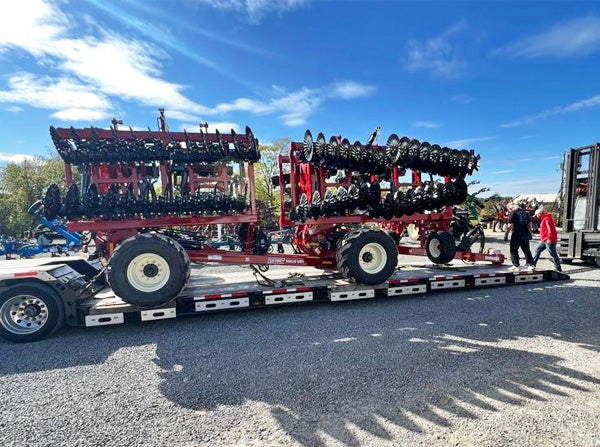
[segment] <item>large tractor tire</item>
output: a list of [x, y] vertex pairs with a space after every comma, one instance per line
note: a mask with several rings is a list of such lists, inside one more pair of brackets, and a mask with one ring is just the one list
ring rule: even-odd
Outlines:
[[451, 233], [439, 231], [430, 233], [426, 240], [425, 244], [426, 254], [431, 261], [436, 264], [447, 264], [456, 256], [456, 245], [454, 237]]
[[393, 231], [386, 231], [386, 234], [393, 240], [396, 245], [399, 245], [400, 243], [400, 236], [397, 232]]
[[184, 288], [189, 278], [190, 272], [190, 263], [188, 255], [178, 242], [163, 235], [147, 233], [134, 236], [125, 240], [114, 252], [109, 260], [107, 270], [107, 279], [115, 294], [125, 302], [142, 307], [155, 307], [166, 303], [176, 298]]
[[0, 293], [0, 336], [14, 342], [29, 342], [39, 340], [49, 336], [62, 326], [64, 322], [64, 305], [55, 291], [46, 285], [34, 282], [20, 283], [9, 286]]
[[360, 284], [373, 285], [384, 283], [391, 276], [397, 267], [398, 255], [398, 249], [392, 238], [384, 232], [367, 229], [361, 229], [349, 233], [342, 238], [338, 246], [336, 257], [338, 268], [345, 278], [353, 279]]

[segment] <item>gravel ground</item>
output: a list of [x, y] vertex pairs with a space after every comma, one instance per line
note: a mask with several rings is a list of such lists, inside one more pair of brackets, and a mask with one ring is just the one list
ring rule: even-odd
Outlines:
[[67, 329], [39, 343], [18, 346], [0, 340], [0, 445], [5, 446], [355, 446], [442, 445], [479, 446], [600, 445], [600, 319], [599, 270], [573, 264], [570, 281], [417, 296], [413, 298], [298, 306], [207, 315], [182, 320], [89, 329]]

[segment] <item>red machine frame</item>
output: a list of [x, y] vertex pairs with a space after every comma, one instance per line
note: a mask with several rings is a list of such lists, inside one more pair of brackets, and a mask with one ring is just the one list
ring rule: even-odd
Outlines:
[[[258, 221], [253, 163], [240, 163], [240, 178], [247, 183], [249, 195], [249, 211], [242, 214], [232, 215], [139, 218], [120, 220], [103, 220], [75, 221], [67, 223], [69, 231], [98, 231], [106, 242], [109, 254], [122, 241], [144, 229], [153, 229], [173, 227], [189, 227], [201, 225], [249, 223], [246, 244], [241, 252], [213, 248], [207, 244], [200, 250], [186, 250], [191, 261], [242, 264], [312, 266], [322, 268], [336, 268], [335, 252], [332, 248], [321, 250], [310, 247], [301, 241], [311, 243], [306, 236], [311, 231], [321, 234], [326, 233], [337, 227], [370, 223], [397, 230], [410, 223], [417, 223], [426, 231], [447, 230], [452, 217], [452, 209], [426, 214], [416, 214], [409, 216], [395, 217], [388, 221], [382, 218], [374, 219], [366, 215], [340, 216], [310, 220], [302, 224], [292, 222], [288, 213], [296, 207], [301, 193], [299, 180], [301, 175], [309, 175], [312, 188], [318, 188], [322, 196], [328, 187], [350, 185], [350, 174], [342, 183], [328, 183], [325, 168], [301, 162], [298, 157], [303, 143], [292, 142], [289, 155], [279, 155], [277, 160], [279, 167], [281, 210], [279, 221], [281, 227], [296, 226], [295, 243], [304, 252], [296, 254], [252, 254], [254, 231]], [[134, 193], [138, 195], [137, 184], [142, 175], [138, 175], [139, 164], [115, 162], [84, 166], [85, 172], [89, 177], [89, 181], [105, 188], [114, 183], [118, 184], [124, 189], [130, 184], [134, 184]], [[191, 165], [188, 169], [190, 193], [203, 185], [219, 183], [226, 184], [229, 180], [226, 169], [219, 170], [219, 175], [212, 177], [199, 177]], [[193, 141], [202, 141], [200, 133], [180, 133], [135, 131], [137, 138], [157, 138], [168, 144], [171, 140], [184, 141], [186, 137]], [[500, 254], [489, 255], [458, 251], [455, 258], [467, 261], [489, 261], [495, 264], [502, 263], [505, 258]], [[159, 162], [159, 167], [163, 190], [173, 192], [173, 178], [170, 168], [170, 161]], [[398, 245], [399, 254], [425, 256], [424, 242], [425, 232], [422, 232], [421, 247]], [[420, 173], [413, 173], [413, 183], [399, 183], [399, 168], [394, 168], [395, 187], [412, 186], [420, 183]], [[291, 202], [286, 202], [284, 176], [289, 163]], [[67, 187], [73, 183], [73, 173], [71, 164], [65, 163]], [[100, 138], [107, 139], [115, 138], [109, 130], [97, 129]], [[116, 131], [119, 139], [131, 139], [133, 134], [129, 131]], [[60, 138], [70, 138], [72, 132], [68, 129], [57, 129]], [[87, 129], [77, 129], [81, 138], [92, 138], [91, 131]], [[217, 141], [217, 134], [204, 134], [207, 141]], [[228, 143], [233, 141], [231, 135], [221, 135], [222, 140]], [[240, 135], [239, 140], [245, 143], [245, 136]]]
[[[348, 171], [343, 182], [328, 182], [326, 169], [322, 166], [315, 167], [313, 164], [300, 162], [300, 154], [304, 143], [291, 142], [289, 155], [278, 155], [277, 159], [279, 174], [279, 193], [281, 208], [279, 223], [280, 227], [296, 226], [294, 242], [303, 251], [315, 256], [331, 259], [335, 262], [335, 249], [312, 250], [308, 245], [317, 238], [337, 226], [350, 225], [360, 225], [370, 223], [379, 224], [383, 230], [394, 231], [400, 236], [404, 227], [412, 222], [420, 227], [420, 247], [398, 244], [398, 252], [405, 255], [426, 256], [425, 245], [426, 234], [431, 231], [447, 231], [452, 220], [453, 212], [451, 208], [447, 208], [440, 212], [424, 213], [418, 213], [408, 216], [394, 217], [389, 220], [382, 218], [373, 218], [367, 215], [360, 215], [325, 217], [310, 219], [303, 223], [293, 222], [289, 216], [289, 212], [299, 205], [300, 194], [304, 193], [310, 198], [313, 191], [318, 190], [320, 195], [324, 197], [327, 188], [343, 186], [347, 188], [351, 185], [351, 175]], [[457, 251], [456, 258], [466, 261], [490, 261], [494, 263], [500, 263], [504, 262], [504, 256], [500, 254], [491, 255], [487, 254]], [[403, 183], [399, 181], [401, 175], [398, 167], [393, 167], [393, 180], [395, 189], [402, 187], [415, 187], [421, 184], [421, 172], [412, 171], [412, 183]], [[283, 180], [287, 165], [289, 166], [290, 186], [291, 201], [286, 200], [286, 184]], [[382, 188], [382, 193], [390, 190]], [[308, 236], [312, 229], [313, 233]]]

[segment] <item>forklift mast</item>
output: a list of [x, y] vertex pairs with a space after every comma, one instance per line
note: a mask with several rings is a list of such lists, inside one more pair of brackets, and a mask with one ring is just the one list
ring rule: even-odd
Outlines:
[[578, 231], [598, 231], [599, 197], [598, 192], [600, 185], [600, 142], [593, 145], [570, 149], [563, 161], [563, 216], [563, 230], [567, 232]]
[[593, 145], [570, 149], [565, 155], [563, 160], [562, 197], [563, 208], [562, 221], [562, 231], [559, 235], [559, 243], [558, 254], [565, 263], [577, 259], [600, 267], [600, 228], [599, 217], [600, 205], [599, 201], [600, 175], [600, 142]]

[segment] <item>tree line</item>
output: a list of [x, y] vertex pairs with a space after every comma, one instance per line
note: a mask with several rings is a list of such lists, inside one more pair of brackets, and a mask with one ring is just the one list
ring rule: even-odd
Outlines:
[[66, 181], [64, 165], [60, 157], [56, 155], [51, 157], [37, 157], [27, 158], [19, 162], [10, 162], [0, 166], [0, 234], [10, 236], [20, 236], [37, 225], [27, 211], [34, 202], [43, 198], [47, 186], [53, 183], [64, 187]]

